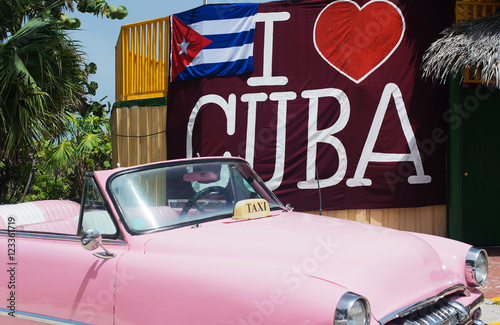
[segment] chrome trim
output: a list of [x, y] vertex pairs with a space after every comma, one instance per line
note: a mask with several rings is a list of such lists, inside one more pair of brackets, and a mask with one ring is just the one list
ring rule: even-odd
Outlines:
[[469, 312], [465, 306], [458, 302], [450, 299], [447, 299], [446, 303], [450, 306], [457, 310], [457, 311], [459, 315], [459, 319], [461, 322], [465, 322], [469, 317]]
[[394, 319], [406, 316], [413, 312], [431, 305], [441, 299], [448, 295], [461, 291], [466, 295], [470, 295], [470, 293], [466, 286], [462, 284], [457, 284], [443, 291], [435, 296], [431, 297], [410, 305], [402, 308], [384, 317], [379, 320], [379, 324], [384, 324]]
[[94, 250], [100, 247], [105, 251], [103, 252], [92, 254], [95, 256], [104, 259], [110, 259], [116, 257], [116, 254], [112, 253], [105, 248], [102, 244], [102, 235], [97, 230], [89, 229], [82, 234], [81, 241], [83, 248], [90, 250]]
[[[467, 282], [470, 286], [475, 287], [479, 287], [485, 284], [488, 274], [488, 257], [487, 253], [484, 249], [480, 249], [473, 247], [468, 251], [466, 258], [465, 265], [465, 274]], [[480, 283], [477, 281], [476, 274], [477, 261], [481, 255], [485, 257], [486, 263], [486, 274], [484, 278]]]
[[[24, 312], [15, 310], [14, 314], [16, 319], [23, 319], [41, 323], [56, 325], [64, 325], [68, 324], [77, 325], [90, 325], [92, 324], [75, 321], [69, 320], [53, 317], [32, 313]], [[0, 308], [0, 317], [2, 324], [6, 317], [15, 318], [10, 315], [11, 311], [7, 309]]]
[[407, 319], [401, 324], [404, 325], [454, 325], [462, 323], [462, 320], [459, 316], [459, 311], [453, 307], [445, 304], [443, 304], [429, 314], [423, 315], [414, 319]]
[[[8, 231], [0, 230], [0, 236], [3, 235], [9, 236], [9, 233], [15, 233], [16, 238], [17, 237], [34, 238], [59, 240], [68, 241], [80, 241], [80, 237], [73, 235], [66, 235], [54, 234], [25, 232], [17, 230], [15, 231]], [[103, 243], [111, 245], [127, 245], [126, 241], [119, 239], [103, 239]]]
[[347, 320], [349, 312], [352, 307], [357, 301], [361, 301], [364, 306], [365, 312], [365, 325], [369, 325], [371, 316], [370, 306], [368, 301], [366, 298], [351, 292], [347, 292], [342, 296], [337, 305], [334, 318], [334, 325], [347, 325]]
[[473, 311], [481, 305], [484, 301], [484, 293], [482, 293], [477, 299], [468, 306], [464, 307], [468, 310], [469, 315], [471, 315]]

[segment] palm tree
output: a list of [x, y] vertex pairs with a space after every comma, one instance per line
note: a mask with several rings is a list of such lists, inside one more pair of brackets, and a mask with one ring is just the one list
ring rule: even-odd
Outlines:
[[13, 179], [17, 184], [28, 182], [24, 189], [28, 189], [34, 166], [33, 158], [39, 149], [36, 144], [59, 133], [62, 129], [64, 113], [66, 110], [75, 111], [79, 109], [85, 92], [86, 75], [81, 53], [77, 44], [72, 41], [61, 27], [59, 22], [37, 18], [30, 20], [0, 45], [0, 198], [5, 195], [8, 186], [12, 186]]
[[38, 139], [48, 136], [59, 130], [61, 125], [60, 121], [65, 109], [76, 110], [81, 104], [79, 99], [84, 95], [84, 88], [81, 83], [87, 78], [82, 67], [84, 63], [77, 45], [67, 35], [58, 22], [44, 20], [40, 18], [34, 18], [29, 21], [4, 43], [0, 45], [0, 141], [1, 145], [0, 158], [8, 158], [34, 151], [32, 145]]
[[46, 150], [47, 166], [52, 169], [57, 173], [62, 170], [65, 170], [73, 176], [71, 184], [70, 197], [76, 197], [82, 193], [84, 181], [85, 172], [92, 171], [96, 169], [109, 168], [111, 165], [111, 133], [109, 119], [97, 116], [92, 113], [82, 116], [77, 113], [67, 114], [65, 121], [64, 133], [58, 137], [53, 139]]

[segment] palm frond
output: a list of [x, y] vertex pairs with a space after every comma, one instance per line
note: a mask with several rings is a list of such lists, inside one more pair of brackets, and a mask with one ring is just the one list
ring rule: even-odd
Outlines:
[[0, 139], [5, 145], [0, 155], [6, 156], [15, 152], [22, 147], [29, 147], [34, 140], [49, 134], [57, 135], [60, 129], [65, 110], [77, 110], [82, 105], [80, 101], [84, 93], [82, 82], [87, 77], [83, 67], [84, 62], [78, 45], [71, 41], [65, 31], [61, 29], [58, 23], [35, 18], [27, 23], [7, 41], [0, 45]]
[[75, 158], [74, 145], [69, 141], [65, 141], [47, 151], [47, 165], [55, 169], [61, 168], [61, 167], [70, 165], [73, 161], [74, 156]]
[[98, 146], [101, 140], [99, 135], [94, 133], [88, 133], [84, 135], [84, 136], [81, 140], [78, 146], [78, 152], [82, 153], [83, 152], [89, 152], [93, 150], [96, 146]]
[[479, 73], [483, 80], [496, 80], [496, 87], [500, 89], [500, 14], [493, 15], [467, 21], [460, 22], [446, 29], [441, 33], [442, 37], [433, 43], [424, 55], [422, 67], [424, 77], [429, 77], [441, 83], [445, 83], [449, 75], [457, 76], [461, 76], [465, 69], [471, 69], [473, 74]]

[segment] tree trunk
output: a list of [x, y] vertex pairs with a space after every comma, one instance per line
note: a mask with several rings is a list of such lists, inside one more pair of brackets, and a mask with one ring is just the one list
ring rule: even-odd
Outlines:
[[28, 192], [31, 186], [33, 175], [36, 160], [34, 157], [32, 160], [32, 166], [30, 170], [30, 172], [27, 183], [24, 190], [20, 203], [23, 203]]

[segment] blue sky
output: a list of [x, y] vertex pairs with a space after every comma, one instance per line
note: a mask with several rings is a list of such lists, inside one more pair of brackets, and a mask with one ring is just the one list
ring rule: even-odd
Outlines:
[[[88, 14], [82, 14], [78, 12], [72, 13], [68, 13], [69, 16], [80, 19], [82, 23], [80, 30], [72, 32], [72, 38], [81, 42], [88, 61], [96, 63], [98, 67], [97, 74], [92, 76], [92, 81], [95, 81], [100, 85], [96, 95], [93, 99], [99, 100], [106, 96], [108, 96], [102, 103], [110, 102], [112, 105], [115, 100], [115, 48], [121, 26], [124, 25], [167, 16], [194, 8], [203, 5], [203, 0], [108, 0], [108, 4], [116, 6], [122, 5], [128, 8], [129, 14], [124, 20], [117, 20], [105, 19]], [[208, 0], [208, 4], [223, 3], [266, 2], [263, 0], [243, 1], [239, 0]]]

